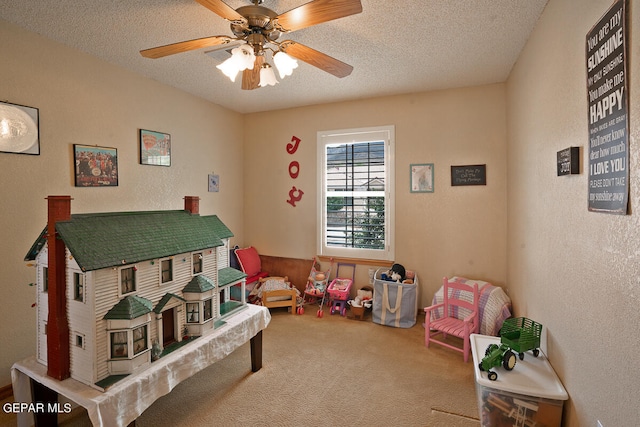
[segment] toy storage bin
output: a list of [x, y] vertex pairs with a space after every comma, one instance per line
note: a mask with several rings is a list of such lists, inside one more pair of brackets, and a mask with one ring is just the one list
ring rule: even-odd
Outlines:
[[381, 276], [383, 269], [378, 269], [374, 277], [372, 316], [372, 321], [379, 324], [389, 326], [404, 328], [409, 328], [416, 324], [418, 297], [418, 277], [415, 273], [412, 284], [400, 283], [382, 280]]
[[500, 337], [472, 334], [470, 339], [475, 372], [476, 388], [481, 426], [505, 425], [547, 427], [561, 426], [563, 406], [568, 397], [565, 390], [543, 352], [539, 353], [538, 357], [534, 357], [531, 351], [526, 352], [523, 360], [518, 359], [512, 371], [508, 371], [501, 367], [493, 369], [498, 373], [498, 378], [494, 381], [489, 380], [487, 374], [479, 369], [479, 365], [485, 354], [487, 347], [491, 344], [500, 345]]

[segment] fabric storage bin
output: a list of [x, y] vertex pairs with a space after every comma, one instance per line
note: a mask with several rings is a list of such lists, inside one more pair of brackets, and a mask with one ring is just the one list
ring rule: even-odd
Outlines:
[[485, 355], [487, 347], [491, 344], [500, 345], [500, 338], [476, 334], [472, 334], [470, 338], [475, 372], [476, 388], [481, 426], [509, 425], [545, 427], [561, 427], [564, 401], [568, 399], [568, 395], [547, 359], [544, 352], [540, 351], [538, 357], [534, 357], [531, 351], [524, 352], [524, 360], [517, 359], [516, 364], [512, 371], [508, 371], [501, 366], [491, 369], [498, 374], [498, 378], [494, 381], [488, 379], [488, 373], [479, 369], [479, 365]]
[[408, 328], [412, 327], [416, 322], [418, 298], [418, 278], [415, 274], [412, 284], [394, 282], [382, 280], [381, 277], [382, 272], [387, 270], [378, 269], [374, 278], [374, 286], [372, 312], [372, 319], [374, 323], [393, 327]]

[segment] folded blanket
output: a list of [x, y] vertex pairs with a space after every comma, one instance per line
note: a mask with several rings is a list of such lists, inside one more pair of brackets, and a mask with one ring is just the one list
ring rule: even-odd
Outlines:
[[[449, 280], [457, 280], [469, 284], [477, 283], [480, 297], [479, 304], [480, 334], [486, 335], [497, 336], [505, 319], [511, 317], [511, 300], [501, 287], [494, 286], [488, 282], [457, 277], [453, 277]], [[443, 299], [443, 287], [440, 288], [433, 297], [432, 305], [442, 303]], [[461, 294], [458, 298], [472, 302], [472, 293], [465, 291], [454, 291]], [[443, 314], [442, 309], [433, 310], [432, 320], [440, 318]], [[460, 309], [456, 315], [461, 320], [470, 313], [464, 309]]]

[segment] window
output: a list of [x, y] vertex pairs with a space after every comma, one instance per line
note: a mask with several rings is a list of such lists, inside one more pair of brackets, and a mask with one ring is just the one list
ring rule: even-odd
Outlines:
[[[110, 353], [112, 359], [126, 359], [137, 355], [143, 352], [149, 348], [148, 335], [148, 324], [145, 324], [131, 329], [114, 331], [110, 331], [109, 335], [110, 339]], [[129, 348], [133, 348], [133, 353], [130, 355]]]
[[167, 283], [172, 281], [173, 279], [173, 260], [171, 259], [166, 259], [161, 261], [161, 283]]
[[127, 331], [117, 331], [110, 333], [111, 354], [111, 358], [128, 358], [128, 336]]
[[144, 325], [137, 328], [133, 329], [133, 342], [134, 356], [140, 353], [148, 348], [147, 337], [147, 325]]
[[318, 233], [320, 255], [387, 260], [394, 260], [394, 203], [392, 198], [394, 170], [394, 126], [318, 132], [319, 187]]
[[82, 274], [74, 272], [73, 274], [74, 288], [74, 300], [82, 302], [84, 302], [84, 282]]
[[212, 319], [213, 315], [212, 310], [212, 299], [208, 299], [204, 301], [203, 302], [203, 321], [206, 321]]
[[43, 267], [42, 270], [43, 292], [48, 292], [48, 267]]
[[129, 294], [136, 291], [136, 287], [135, 266], [123, 268], [120, 271], [120, 289], [121, 295]]
[[188, 303], [186, 304], [187, 314], [187, 322], [190, 323], [199, 323], [199, 303], [195, 302], [197, 303]]
[[83, 348], [84, 348], [84, 335], [80, 334], [76, 334], [75, 337], [75, 343], [76, 347]]
[[202, 252], [200, 252], [192, 254], [192, 270], [194, 275], [201, 273], [202, 273], [203, 269], [203, 256]]

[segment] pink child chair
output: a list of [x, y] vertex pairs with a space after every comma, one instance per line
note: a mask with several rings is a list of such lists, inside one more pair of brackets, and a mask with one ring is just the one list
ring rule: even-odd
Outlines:
[[[479, 296], [477, 283], [471, 285], [443, 277], [443, 302], [424, 308], [425, 316], [425, 346], [429, 347], [430, 342], [436, 343], [449, 348], [463, 353], [464, 360], [466, 364], [470, 351], [470, 334], [479, 332]], [[452, 335], [463, 340], [463, 348], [457, 347], [444, 341], [448, 335]], [[440, 336], [441, 340], [433, 338]], [[442, 315], [438, 316], [441, 311]]]

